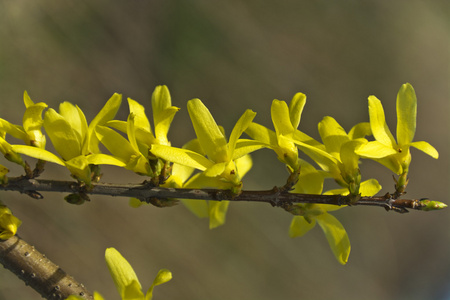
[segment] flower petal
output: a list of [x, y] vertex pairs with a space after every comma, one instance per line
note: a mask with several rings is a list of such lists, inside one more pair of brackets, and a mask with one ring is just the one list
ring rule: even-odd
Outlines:
[[152, 154], [165, 160], [176, 163], [195, 168], [203, 171], [215, 164], [213, 162], [200, 154], [190, 150], [173, 147], [162, 145], [154, 144], [150, 150]]
[[[156, 143], [156, 140], [152, 133], [143, 128], [135, 126], [135, 130], [136, 140], [143, 144], [147, 145], [149, 148], [152, 144]], [[127, 133], [127, 122], [123, 121], [115, 120], [111, 120], [106, 123], [107, 126], [111, 127], [120, 131], [124, 133]]]
[[294, 216], [291, 222], [289, 230], [289, 235], [291, 238], [300, 237], [304, 235], [314, 227], [316, 223], [314, 219], [311, 220], [311, 222], [306, 221], [306, 219], [302, 216]]
[[224, 201], [210, 201], [208, 202], [209, 206], [209, 219], [210, 217], [209, 228], [213, 229], [222, 225], [225, 223], [226, 215], [230, 201]]
[[172, 106], [171, 100], [171, 96], [168, 88], [164, 85], [161, 85], [156, 87], [152, 95], [151, 104], [152, 102], [152, 108], [154, 115], [155, 119], [154, 120], [156, 124], [160, 120], [158, 116], [161, 113], [168, 108]]
[[306, 102], [306, 95], [302, 93], [296, 93], [290, 103], [289, 108], [289, 114], [291, 123], [293, 127], [293, 128], [297, 129], [300, 123], [302, 112]]
[[27, 92], [28, 91], [24, 91], [24, 93], [23, 98], [25, 107], [28, 108], [30, 106], [34, 105], [34, 103], [29, 96]]
[[167, 136], [170, 126], [175, 114], [179, 111], [179, 108], [175, 107], [172, 106], [163, 111], [157, 118], [155, 117], [158, 121], [155, 124], [155, 136], [158, 142], [159, 143], [165, 145], [170, 145], [170, 143], [167, 138]]
[[330, 214], [325, 213], [316, 217], [317, 222], [321, 227], [326, 237], [332, 251], [336, 258], [340, 263], [344, 265], [347, 263], [351, 248], [349, 239], [347, 234], [344, 228], [340, 222], [336, 218]]
[[140, 104], [136, 101], [128, 97], [127, 101], [128, 101], [130, 113], [133, 113], [135, 116], [135, 125], [136, 127], [145, 129], [147, 131], [151, 132], [151, 127], [148, 119], [145, 113], [145, 107]]
[[304, 160], [300, 160], [300, 166], [301, 170], [298, 182], [295, 184], [293, 192], [297, 193], [306, 194], [321, 194], [322, 192], [324, 180], [329, 175], [325, 172], [316, 170], [313, 166]]
[[236, 144], [232, 158], [232, 160], [235, 160], [242, 157], [243, 156], [260, 149], [262, 148], [269, 147], [269, 145], [262, 143], [258, 141], [252, 140], [243, 139], [239, 139]]
[[15, 152], [23, 154], [32, 157], [65, 166], [65, 162], [59, 158], [59, 157], [52, 153], [44, 149], [25, 145], [12, 145], [12, 150]]
[[136, 139], [135, 130], [135, 125], [134, 120], [135, 122], [135, 117], [134, 113], [130, 113], [127, 119], [127, 134], [129, 142], [133, 149], [134, 149], [135, 153], [139, 153], [140, 152], [139, 149]]
[[9, 144], [4, 138], [0, 137], [0, 153], [2, 153], [6, 159], [10, 161], [25, 167], [25, 163], [22, 158], [20, 154], [16, 153], [13, 149], [12, 145]]
[[370, 197], [376, 195], [382, 188], [382, 187], [378, 182], [376, 179], [371, 179], [361, 182], [359, 192], [360, 190], [361, 196], [366, 197]]
[[295, 144], [297, 144], [301, 151], [308, 155], [312, 159], [320, 166], [323, 170], [331, 172], [333, 174], [340, 171], [337, 169], [338, 161], [335, 157], [328, 153], [316, 147], [294, 140]]
[[352, 139], [365, 138], [363, 137], [368, 136], [372, 135], [371, 127], [369, 122], [362, 122], [352, 127], [348, 134], [349, 138]]
[[105, 252], [105, 259], [109, 270], [118, 291], [122, 299], [126, 297], [132, 299], [132, 297], [137, 298], [141, 297], [143, 300], [144, 296], [141, 290], [141, 286], [138, 279], [136, 274], [131, 266], [128, 262], [116, 249], [112, 248], [107, 248]]
[[223, 162], [221, 163], [217, 163], [208, 168], [204, 171], [205, 176], [210, 177], [215, 177], [221, 175], [224, 171], [228, 163], [227, 162]]
[[[101, 294], [95, 291], [94, 292], [93, 297], [94, 295], [94, 300], [104, 300], [104, 299], [101, 295]], [[84, 299], [82, 298], [81, 298], [82, 300]], [[70, 297], [72, 297], [71, 295]]]
[[386, 157], [388, 156], [397, 154], [397, 150], [396, 152], [392, 147], [387, 146], [384, 144], [377, 141], [373, 141], [365, 144], [363, 144], [358, 148], [356, 149], [355, 153], [363, 157], [368, 158], [376, 159]]
[[80, 145], [84, 143], [84, 139], [88, 128], [87, 122], [84, 114], [78, 106], [76, 106], [69, 102], [62, 102], [59, 107], [59, 112], [62, 117], [69, 123], [72, 128], [74, 132], [76, 132], [79, 137], [79, 141]]
[[52, 109], [50, 109], [45, 112], [44, 123], [44, 127], [48, 136], [51, 140], [54, 147], [60, 156], [66, 161], [71, 159], [81, 154], [81, 137], [77, 132], [73, 130], [72, 126], [67, 122], [65, 118]]
[[397, 143], [400, 145], [405, 145], [410, 144], [413, 140], [415, 134], [416, 126], [417, 104], [417, 100], [415, 92], [412, 86], [408, 83], [403, 84], [398, 93], [397, 98], [396, 108], [397, 112]]
[[126, 164], [123, 160], [113, 156], [105, 154], [99, 154], [101, 153], [97, 154], [93, 154], [86, 156], [87, 159], [89, 164], [100, 165], [112, 165], [121, 167], [125, 167], [127, 165]]
[[91, 181], [91, 170], [89, 166], [89, 163], [86, 156], [82, 155], [80, 155], [76, 157], [69, 160], [65, 162], [65, 165], [71, 173], [72, 177], [76, 178], [79, 181], [86, 183], [86, 184], [90, 185]]
[[207, 201], [203, 200], [180, 199], [180, 200], [184, 206], [196, 216], [199, 218], [206, 218], [209, 216], [208, 209], [208, 205]]
[[96, 129], [96, 134], [99, 141], [115, 156], [125, 161], [129, 161], [132, 156], [137, 154], [136, 150], [132, 146], [128, 140], [121, 135], [115, 131], [107, 127], [98, 125]]
[[171, 106], [171, 97], [169, 91], [165, 85], [156, 87], [152, 95], [152, 105], [153, 115], [155, 130], [155, 136], [159, 143], [165, 145], [170, 145], [167, 139], [167, 135], [172, 121], [176, 112], [179, 111], [179, 107]]
[[422, 151], [427, 154], [436, 159], [438, 159], [439, 155], [438, 151], [431, 145], [427, 142], [423, 141], [419, 141], [417, 142], [413, 142], [409, 145], [411, 146]]
[[248, 127], [256, 115], [256, 113], [251, 110], [247, 109], [237, 122], [234, 127], [232, 131], [229, 139], [228, 148], [228, 156], [231, 160], [232, 159], [236, 144], [239, 138], [242, 134]]
[[241, 178], [251, 169], [252, 165], [252, 161], [251, 156], [247, 154], [235, 160], [236, 168], [238, 172], [239, 177]]
[[262, 143], [273, 146], [278, 146], [276, 133], [273, 131], [259, 124], [255, 123], [251, 123], [245, 131], [245, 133], [251, 137], [253, 139]]
[[0, 239], [5, 240], [6, 240], [15, 235], [19, 226], [23, 223], [21, 220], [14, 216], [9, 208], [3, 205], [0, 205]]
[[155, 286], [160, 285], [169, 281], [172, 279], [172, 274], [169, 270], [165, 269], [161, 269], [158, 273], [151, 286], [148, 290], [145, 297], [145, 300], [151, 300], [153, 295], [152, 293]]
[[294, 139], [298, 141], [315, 147], [321, 150], [326, 151], [326, 146], [321, 143], [317, 141], [311, 137], [304, 133], [298, 130], [297, 129], [294, 133]]
[[23, 128], [27, 133], [29, 141], [25, 141], [30, 145], [37, 146], [45, 149], [45, 142], [46, 140], [45, 135], [42, 134], [41, 129], [43, 124], [42, 113], [47, 106], [46, 104], [41, 102], [27, 106], [26, 110], [23, 117]]
[[120, 106], [122, 99], [122, 95], [115, 93], [113, 95], [107, 102], [96, 116], [89, 125], [88, 130], [88, 134], [87, 134], [83, 149], [83, 154], [96, 153], [100, 153], [98, 146], [99, 141], [95, 132], [97, 125], [104, 125], [107, 121], [112, 120], [115, 116]]
[[9, 134], [14, 137], [21, 140], [26, 141], [28, 136], [26, 132], [22, 126], [16, 125], [13, 124], [5, 120], [0, 118], [0, 136], [5, 136], [5, 133]]
[[198, 99], [189, 100], [187, 105], [189, 114], [197, 136], [202, 148], [210, 159], [215, 162], [224, 162], [229, 161], [227, 147], [227, 141], [217, 125], [211, 114], [204, 104]]
[[290, 120], [289, 109], [285, 101], [275, 100], [274, 99], [272, 103], [271, 110], [271, 115], [273, 123], [277, 136], [281, 135], [288, 136], [293, 134], [296, 128], [294, 128]]
[[329, 153], [340, 160], [340, 150], [342, 145], [350, 140], [346, 132], [333, 117], [325, 116], [318, 126], [320, 135], [328, 153]]
[[369, 102], [369, 112], [370, 122], [372, 133], [376, 140], [386, 146], [395, 147], [396, 143], [393, 136], [388, 127], [385, 120], [385, 116], [381, 101], [374, 96], [371, 96], [368, 98]]
[[[182, 188], [184, 184], [189, 178], [192, 174], [195, 169], [191, 167], [183, 165], [176, 163], [174, 163], [172, 167], [172, 172], [170, 177], [163, 186], [165, 187], [169, 187]], [[197, 139], [194, 139], [183, 145], [183, 149], [193, 150], [193, 151], [199, 153], [195, 150], [200, 150], [201, 148], [199, 144]]]
[[[153, 176], [147, 157], [145, 156], [137, 149], [127, 140], [121, 135], [115, 131], [107, 127], [103, 126], [98, 126], [96, 131], [97, 137], [108, 150], [116, 157], [120, 160], [126, 162], [125, 168], [134, 172], [141, 175]], [[130, 139], [134, 139], [132, 133]], [[131, 128], [130, 130], [131, 134], [133, 131]]]
[[360, 146], [366, 144], [367, 140], [363, 138], [351, 140], [342, 144], [340, 151], [340, 158], [344, 168], [346, 175], [353, 176], [355, 171], [360, 168], [358, 164], [360, 157], [355, 152]]
[[[183, 205], [187, 207], [191, 212], [199, 218], [207, 218], [209, 215], [208, 206], [208, 202], [204, 200], [200, 200], [180, 199]], [[213, 185], [219, 181], [215, 178], [207, 177], [202, 173], [198, 173], [191, 178], [183, 187], [192, 189], [208, 187], [215, 186]]]

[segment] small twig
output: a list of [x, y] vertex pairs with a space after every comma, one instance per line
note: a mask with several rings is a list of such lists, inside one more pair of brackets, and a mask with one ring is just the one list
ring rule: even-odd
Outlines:
[[78, 295], [85, 299], [92, 300], [93, 296], [86, 289], [83, 284], [78, 283], [75, 279], [67, 274], [55, 264], [29, 244], [17, 236], [13, 236], [7, 240], [0, 240], [0, 262], [5, 268], [9, 270], [40, 294], [44, 299], [58, 300], [65, 299], [71, 295]]
[[52, 192], [79, 193], [128, 197], [134, 197], [144, 201], [156, 198], [162, 201], [165, 199], [181, 199], [204, 200], [220, 201], [225, 200], [232, 201], [263, 202], [271, 204], [273, 206], [282, 207], [297, 203], [309, 203], [339, 205], [372, 206], [376, 206], [402, 213], [407, 212], [407, 209], [421, 210], [423, 206], [419, 200], [397, 199], [393, 195], [389, 194], [379, 197], [362, 197], [355, 203], [351, 203], [350, 199], [346, 196], [338, 195], [321, 195], [288, 193], [284, 187], [263, 191], [243, 191], [237, 196], [227, 190], [209, 189], [183, 189], [173, 188], [151, 187], [147, 184], [119, 184], [99, 183], [95, 184], [89, 189], [74, 182], [68, 181], [61, 181], [38, 179], [28, 179], [24, 177], [18, 177], [16, 178], [10, 178], [8, 184], [4, 186], [0, 186], [0, 190], [12, 190], [27, 194], [41, 192]]

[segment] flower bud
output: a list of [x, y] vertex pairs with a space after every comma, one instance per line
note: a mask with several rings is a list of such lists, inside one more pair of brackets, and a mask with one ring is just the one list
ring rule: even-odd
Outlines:
[[443, 209], [447, 207], [447, 205], [443, 203], [438, 201], [433, 201], [425, 198], [420, 200], [419, 201], [421, 205], [422, 205], [421, 210], [426, 211], [438, 210]]

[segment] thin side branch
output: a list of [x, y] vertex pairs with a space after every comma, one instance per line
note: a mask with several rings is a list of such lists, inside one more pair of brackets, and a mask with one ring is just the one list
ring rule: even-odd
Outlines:
[[58, 300], [65, 299], [71, 295], [77, 295], [88, 300], [93, 300], [93, 296], [86, 289], [83, 284], [79, 283], [75, 279], [64, 272], [60, 267], [55, 264], [29, 244], [16, 235], [6, 240], [0, 240], [0, 262], [5, 268], [9, 270], [40, 294], [44, 299]]
[[362, 197], [356, 203], [352, 203], [348, 197], [340, 195], [320, 195], [289, 193], [283, 188], [276, 187], [271, 190], [259, 191], [242, 191], [242, 193], [236, 196], [227, 190], [213, 189], [187, 189], [154, 187], [144, 184], [119, 184], [101, 183], [93, 184], [92, 188], [88, 189], [76, 182], [38, 179], [28, 179], [24, 177], [18, 177], [16, 178], [10, 178], [8, 184], [4, 186], [0, 186], [0, 190], [4, 190], [17, 191], [31, 196], [35, 198], [41, 198], [39, 192], [58, 192], [88, 195], [105, 195], [127, 197], [134, 197], [144, 201], [154, 203], [152, 200], [159, 199], [163, 202], [168, 199], [182, 199], [205, 200], [220, 201], [225, 200], [232, 201], [263, 202], [271, 204], [273, 206], [286, 208], [290, 205], [298, 203], [309, 203], [339, 205], [376, 206], [402, 213], [407, 212], [407, 209], [421, 210], [424, 206], [419, 200], [409, 199], [397, 199], [390, 194], [379, 197]]

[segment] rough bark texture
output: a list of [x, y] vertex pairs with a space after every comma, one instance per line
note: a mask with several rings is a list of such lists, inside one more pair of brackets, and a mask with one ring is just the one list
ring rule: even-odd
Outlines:
[[43, 298], [55, 300], [65, 299], [70, 295], [77, 295], [87, 299], [93, 299], [93, 296], [87, 291], [85, 287], [63, 271], [60, 267], [55, 264], [29, 244], [17, 236], [14, 236], [7, 240], [0, 240], [0, 261], [4, 267], [12, 272], [29, 286], [38, 292]]

